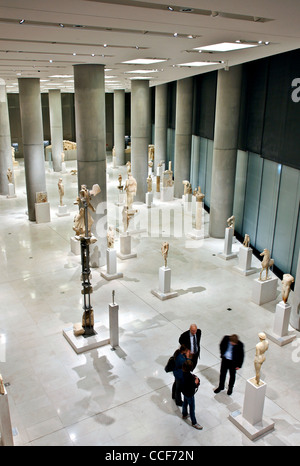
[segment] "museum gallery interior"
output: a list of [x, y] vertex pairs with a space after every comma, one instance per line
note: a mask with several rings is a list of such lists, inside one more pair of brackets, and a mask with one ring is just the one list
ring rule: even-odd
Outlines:
[[[273, 1], [195, 0], [166, 4], [153, 0], [63, 0], [41, 1], [2, 0], [0, 7], [0, 248], [0, 446], [196, 447], [201, 446], [300, 446], [300, 288], [299, 231], [300, 169], [299, 144], [300, 112], [300, 5], [297, 0]], [[194, 397], [184, 394], [184, 382], [179, 388], [180, 404], [174, 398], [174, 372], [164, 370], [169, 359], [179, 347], [179, 338], [187, 332], [191, 355], [201, 352], [192, 373], [201, 380]], [[223, 385], [219, 380], [225, 361], [233, 362], [236, 344], [243, 348], [243, 360]], [[229, 343], [224, 356], [220, 345], [224, 337], [237, 335], [240, 343]], [[193, 324], [197, 326], [198, 346], [193, 347]], [[186, 364], [179, 371], [186, 382]]]

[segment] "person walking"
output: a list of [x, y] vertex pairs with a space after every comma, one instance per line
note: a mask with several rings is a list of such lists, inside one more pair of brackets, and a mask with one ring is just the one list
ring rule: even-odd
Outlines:
[[190, 351], [190, 356], [192, 360], [193, 364], [193, 371], [197, 365], [198, 359], [200, 356], [200, 348], [201, 330], [197, 328], [197, 324], [191, 324], [189, 330], [181, 334], [179, 338], [179, 342], [181, 345], [185, 345]]
[[203, 430], [203, 427], [197, 423], [195, 412], [195, 398], [194, 396], [200, 384], [199, 378], [195, 376], [192, 372], [193, 368], [193, 364], [191, 360], [187, 360], [182, 366], [183, 374], [183, 380], [181, 388], [184, 398], [182, 409], [182, 418], [187, 420], [188, 414], [188, 407], [189, 407], [191, 422], [193, 427], [199, 430]]
[[219, 381], [219, 385], [214, 391], [216, 394], [223, 390], [224, 390], [227, 371], [229, 371], [229, 381], [227, 393], [228, 395], [232, 395], [233, 387], [235, 382], [236, 374], [236, 370], [239, 370], [242, 366], [244, 358], [244, 346], [235, 333], [231, 335], [225, 335], [222, 340], [220, 344], [220, 352], [222, 360], [221, 365]]
[[181, 392], [181, 386], [183, 382], [183, 374], [182, 367], [184, 363], [189, 357], [189, 353], [190, 353], [189, 349], [185, 346], [181, 345], [179, 349], [178, 353], [175, 359], [175, 369], [173, 370], [173, 374], [175, 378], [172, 388], [172, 397], [175, 401], [177, 406], [182, 406], [183, 402], [182, 403]]

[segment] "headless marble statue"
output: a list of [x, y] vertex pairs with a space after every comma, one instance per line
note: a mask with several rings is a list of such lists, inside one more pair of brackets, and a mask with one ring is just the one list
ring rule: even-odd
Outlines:
[[258, 336], [260, 340], [258, 344], [256, 346], [256, 351], [254, 361], [254, 365], [256, 374], [254, 379], [252, 379], [253, 383], [258, 386], [259, 386], [263, 383], [260, 381], [260, 377], [261, 367], [262, 365], [266, 359], [265, 355], [264, 353], [268, 350], [269, 344], [268, 340], [266, 340], [266, 334], [262, 332], [258, 334]]

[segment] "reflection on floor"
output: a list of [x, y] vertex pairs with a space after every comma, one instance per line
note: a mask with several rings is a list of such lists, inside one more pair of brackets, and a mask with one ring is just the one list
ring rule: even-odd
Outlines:
[[[82, 308], [80, 257], [71, 253], [70, 244], [74, 216], [78, 207], [73, 203], [77, 195], [77, 178], [69, 172], [77, 166], [75, 161], [67, 161], [67, 174], [60, 174], [47, 171], [47, 188], [51, 209], [51, 222], [39, 224], [28, 222], [23, 163], [15, 174], [17, 199], [0, 198], [1, 234], [0, 372], [7, 386], [15, 445], [152, 445], [156, 446], [231, 445], [300, 445], [300, 337], [292, 344], [280, 347], [271, 342], [262, 371], [262, 379], [268, 384], [264, 414], [275, 421], [275, 430], [252, 443], [228, 418], [229, 414], [242, 408], [246, 380], [254, 375], [253, 361], [258, 332], [272, 328], [276, 303], [281, 300], [279, 281], [276, 301], [260, 306], [251, 301], [252, 281], [259, 275], [242, 276], [234, 268], [238, 259], [223, 261], [217, 254], [223, 250], [223, 240], [208, 238], [201, 240], [188, 239], [187, 233], [193, 228], [195, 210], [178, 200], [163, 205], [156, 200], [151, 208], [136, 204], [139, 214], [133, 226], [143, 232], [134, 235], [132, 246], [137, 253], [137, 258], [118, 262], [118, 271], [123, 273], [123, 278], [107, 282], [100, 274], [101, 269], [93, 269], [92, 278], [95, 319], [108, 329], [108, 305], [115, 289], [115, 299], [119, 306], [120, 346], [115, 351], [108, 345], [77, 356], [61, 332], [81, 320]], [[164, 365], [178, 345], [178, 336], [195, 322], [202, 331], [201, 356], [196, 372], [202, 381], [196, 397], [196, 418], [204, 427], [201, 432], [191, 428], [189, 420], [182, 420], [180, 410], [171, 398], [173, 376], [164, 372]], [[245, 346], [246, 356], [231, 397], [224, 391], [215, 396], [213, 389], [217, 386], [220, 366], [219, 343], [224, 334], [237, 333]], [[163, 264], [160, 248], [164, 239], [170, 242], [168, 264], [172, 271], [172, 288], [178, 292], [177, 298], [162, 301], [150, 292], [158, 286], [158, 270]], [[117, 179], [120, 172], [126, 178], [126, 167], [114, 169], [108, 160], [108, 224], [118, 227], [121, 223], [121, 207], [116, 205], [118, 198]], [[71, 216], [57, 217], [59, 199], [57, 183], [61, 175], [65, 188], [65, 200]], [[208, 230], [208, 215], [204, 214], [204, 228]], [[240, 245], [237, 241], [232, 248], [237, 251]], [[253, 258], [253, 264], [259, 267], [259, 261]], [[120, 247], [117, 234], [115, 248]]]

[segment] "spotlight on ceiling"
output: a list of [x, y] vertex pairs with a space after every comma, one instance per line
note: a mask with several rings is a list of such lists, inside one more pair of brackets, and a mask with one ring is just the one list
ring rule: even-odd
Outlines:
[[25, 23], [25, 19], [21, 19], [19, 22], [19, 24], [21, 24]]

